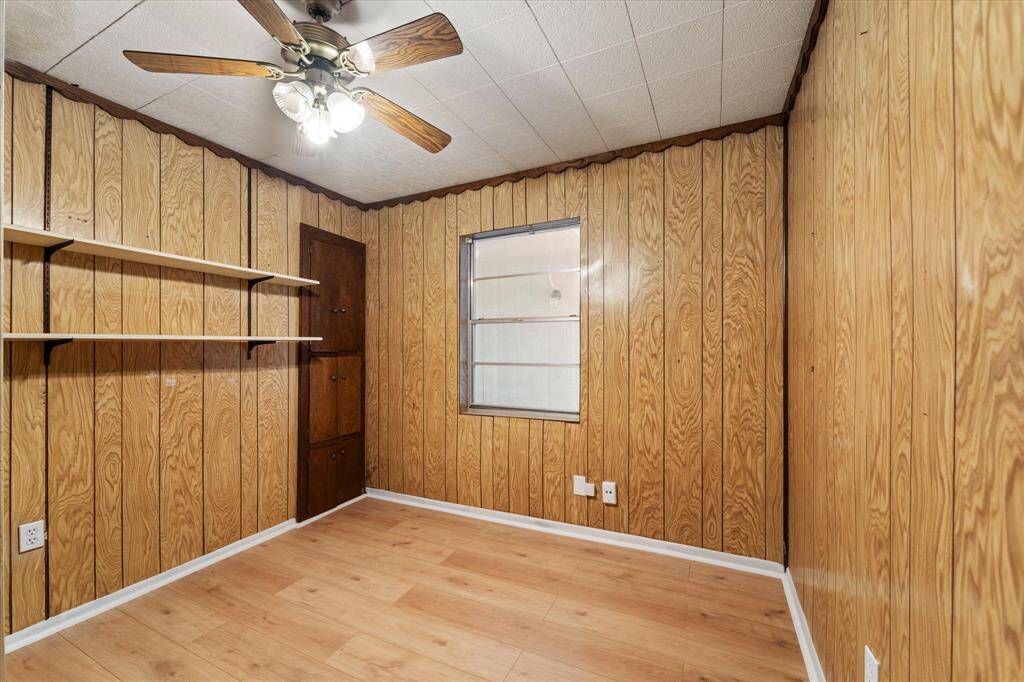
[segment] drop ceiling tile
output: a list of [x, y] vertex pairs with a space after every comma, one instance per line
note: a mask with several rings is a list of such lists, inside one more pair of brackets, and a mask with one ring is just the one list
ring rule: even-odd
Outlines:
[[723, 96], [730, 98], [776, 86], [788, 85], [793, 75], [794, 67], [802, 45], [802, 39], [790, 43], [727, 61], [723, 65]]
[[[165, 5], [155, 5], [150, 8], [149, 3], [142, 3], [102, 33], [96, 40], [102, 40], [114, 49], [108, 58], [125, 60], [120, 51], [127, 49], [134, 50], [232, 57], [237, 57], [267, 41], [265, 35], [247, 48], [237, 48], [238, 41], [233, 40], [232, 35], [252, 35], [245, 27], [245, 22], [256, 24], [250, 17], [243, 16], [239, 26], [221, 27], [226, 41], [223, 46], [208, 46], [199, 41], [209, 38], [209, 34], [201, 31], [195, 34], [192, 30], [196, 24], [201, 24], [205, 13], [201, 12], [178, 16], [177, 26], [166, 23], [175, 17], [174, 13], [167, 14]], [[185, 76], [190, 80], [195, 77]]]
[[635, 36], [639, 37], [683, 23], [688, 22], [700, 17], [720, 11], [722, 7], [722, 0], [626, 0], [627, 8]]
[[453, 136], [467, 132], [469, 129], [446, 105], [440, 102], [436, 102], [411, 110], [418, 116]]
[[[268, 35], [256, 21], [236, 2], [210, 2], [203, 0], [148, 0], [141, 4], [122, 20], [144, 21], [150, 30], [181, 34], [202, 48], [201, 54], [221, 57], [236, 58], [246, 54], [267, 40]], [[137, 47], [136, 49], [152, 49], [145, 47]]]
[[620, 89], [644, 83], [644, 76], [636, 44], [632, 39], [622, 43], [563, 63], [564, 68], [577, 93], [584, 99], [596, 97]]
[[560, 61], [571, 59], [632, 39], [633, 35], [624, 3], [620, 0], [594, 3], [583, 0], [532, 0], [530, 6], [545, 35]]
[[454, 158], [471, 159], [494, 157], [496, 153], [480, 136], [473, 132], [469, 132], [453, 137], [449, 145], [434, 157], [442, 160], [447, 156]]
[[727, 60], [795, 41], [802, 41], [813, 5], [811, 0], [778, 0], [771, 2], [751, 1], [728, 6], [725, 10], [724, 57]]
[[658, 122], [661, 134], [661, 139], [667, 139], [687, 134], [713, 129], [722, 125], [721, 106], [717, 101], [713, 103], [696, 105], [684, 111], [679, 112], [667, 120], [659, 117]]
[[414, 78], [406, 70], [378, 72], [368, 77], [358, 79], [352, 87], [364, 87], [375, 91], [396, 103], [408, 109], [424, 106], [435, 102], [436, 98]]
[[428, 0], [433, 10], [445, 14], [461, 35], [499, 20], [515, 13], [526, 9], [526, 4], [521, 0], [490, 0], [486, 2], [466, 2], [466, 0]]
[[685, 73], [721, 62], [722, 14], [719, 12], [662, 30], [637, 39], [637, 43], [648, 82], [656, 81], [678, 73]]
[[224, 102], [201, 90], [186, 84], [139, 109], [140, 112], [198, 135], [205, 137], [222, 128], [230, 126], [233, 121], [239, 120], [246, 116], [245, 112]]
[[494, 81], [503, 81], [554, 64], [557, 60], [531, 11], [527, 9], [504, 18], [461, 36], [464, 44]]
[[486, 142], [490, 147], [507, 158], [507, 153], [520, 149], [544, 146], [544, 142], [526, 120], [521, 117], [491, 127], [480, 129], [476, 131], [480, 138]]
[[[191, 78], [168, 74], [147, 73], [135, 66], [121, 55], [119, 51], [101, 38], [94, 38], [50, 71], [52, 75], [70, 83], [77, 84], [94, 93], [133, 109], [140, 107], [179, 87]], [[12, 44], [8, 33], [8, 47]]]
[[[91, 0], [87, 2], [41, 2], [37, 0], [32, 4], [39, 10], [76, 30], [95, 35], [104, 29], [138, 4], [139, 0]], [[8, 14], [14, 5], [24, 3], [8, 1], [6, 5]]]
[[555, 163], [559, 161], [558, 157], [554, 153], [548, 146], [543, 145], [532, 147], [515, 149], [501, 154], [515, 170], [526, 170], [543, 166]]
[[340, 17], [343, 22], [355, 26], [366, 37], [370, 37], [433, 13], [427, 3], [416, 0], [374, 0], [370, 2], [361, 1], [348, 3], [343, 9]]
[[650, 118], [654, 119], [654, 112], [646, 84], [635, 86], [583, 101], [594, 123], [602, 133], [607, 128], [618, 126], [625, 122]]
[[461, 120], [472, 129], [479, 129], [495, 125], [519, 117], [519, 113], [507, 97], [498, 86], [492, 84], [482, 88], [444, 100], [444, 104]]
[[657, 120], [652, 116], [651, 117], [638, 120], [608, 128], [601, 128], [601, 134], [610, 150], [615, 150], [656, 141], [660, 138]]
[[470, 53], [464, 52], [460, 55], [411, 67], [405, 71], [412, 76], [438, 99], [444, 99], [477, 89], [492, 83], [491, 79]]
[[717, 65], [674, 76], [650, 83], [649, 87], [662, 137], [666, 138], [694, 131], [720, 126], [721, 104], [721, 65]]
[[523, 116], [535, 126], [551, 121], [561, 121], [567, 118], [586, 119], [586, 111], [560, 64], [549, 67], [498, 83], [500, 87]]
[[26, 2], [6, 2], [5, 7], [4, 29], [6, 42], [4, 58], [21, 62], [42, 71], [47, 71], [67, 55], [90, 39], [92, 33], [64, 22], [44, 12], [33, 4]]
[[723, 102], [722, 111], [722, 125], [750, 120], [779, 113], [782, 111], [789, 87], [788, 83], [783, 85], [734, 97], [726, 97]]
[[569, 160], [609, 150], [596, 128], [587, 116], [581, 119], [551, 120], [543, 126], [537, 128], [540, 135], [560, 160]]

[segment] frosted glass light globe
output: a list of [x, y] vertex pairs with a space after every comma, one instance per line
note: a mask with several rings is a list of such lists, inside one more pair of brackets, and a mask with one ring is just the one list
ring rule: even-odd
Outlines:
[[300, 82], [293, 82], [289, 83], [279, 82], [273, 87], [273, 96], [278, 107], [286, 116], [299, 123], [303, 123], [311, 117], [312, 111], [311, 103], [313, 99], [313, 93], [307, 84]]
[[309, 140], [315, 144], [320, 145], [337, 136], [331, 124], [331, 116], [328, 111], [320, 109], [314, 109], [311, 116], [305, 122], [301, 124], [300, 128]]
[[361, 105], [355, 102], [347, 94], [336, 92], [330, 95], [327, 100], [327, 107], [331, 116], [331, 124], [334, 130], [344, 133], [349, 132], [359, 126], [364, 119], [365, 111]]

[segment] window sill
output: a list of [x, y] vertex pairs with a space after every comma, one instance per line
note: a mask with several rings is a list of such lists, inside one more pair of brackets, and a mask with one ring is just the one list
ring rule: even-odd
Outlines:
[[553, 411], [490, 407], [471, 406], [460, 409], [460, 414], [467, 415], [535, 419], [551, 421], [559, 421], [571, 423], [580, 423], [579, 414]]

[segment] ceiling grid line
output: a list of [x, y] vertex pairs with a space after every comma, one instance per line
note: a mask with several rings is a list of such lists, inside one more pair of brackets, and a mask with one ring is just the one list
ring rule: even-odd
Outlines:
[[631, 34], [633, 37], [633, 46], [639, 62], [646, 92], [655, 118], [655, 123], [658, 129], [659, 138], [663, 138], [664, 136], [656, 107], [654, 106], [654, 102], [650, 90], [650, 86], [636, 40], [636, 31], [633, 22], [628, 3], [626, 5], [626, 12], [630, 27]]

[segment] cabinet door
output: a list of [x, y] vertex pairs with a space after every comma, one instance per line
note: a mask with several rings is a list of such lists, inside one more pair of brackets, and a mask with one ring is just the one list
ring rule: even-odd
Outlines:
[[312, 345], [313, 350], [320, 352], [360, 351], [364, 344], [364, 260], [361, 252], [344, 246], [323, 241], [313, 241], [310, 245], [310, 277], [320, 280], [320, 284], [309, 293], [311, 335], [324, 337], [322, 341]]
[[339, 351], [340, 326], [341, 322], [339, 315], [340, 280], [345, 274], [338, 269], [337, 253], [343, 251], [338, 246], [320, 241], [312, 241], [309, 245], [310, 278], [319, 280], [319, 285], [308, 290], [308, 301], [310, 305], [310, 335], [323, 337], [322, 341], [311, 344], [314, 351]]
[[336, 479], [338, 487], [338, 493], [337, 504], [354, 498], [363, 493], [364, 465], [363, 440], [361, 436], [353, 436], [339, 441], [335, 447], [337, 454], [337, 460]]
[[345, 435], [362, 431], [362, 358], [358, 356], [343, 356], [336, 358], [337, 394], [337, 405], [338, 435]]
[[364, 327], [365, 283], [364, 259], [361, 253], [347, 249], [339, 249], [336, 255], [338, 262], [337, 303], [331, 312], [338, 317], [338, 325], [335, 351], [361, 351], [365, 341]]
[[312, 516], [328, 510], [340, 503], [339, 496], [340, 448], [336, 445], [330, 444], [309, 449], [308, 464], [308, 515]]
[[339, 407], [338, 402], [338, 379], [336, 363], [336, 357], [311, 357], [309, 367], [309, 422], [308, 427], [309, 443], [318, 443], [340, 435], [338, 420]]

